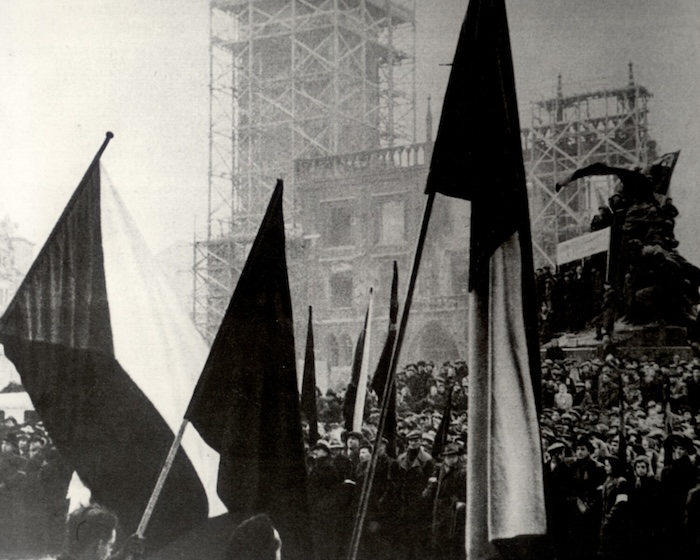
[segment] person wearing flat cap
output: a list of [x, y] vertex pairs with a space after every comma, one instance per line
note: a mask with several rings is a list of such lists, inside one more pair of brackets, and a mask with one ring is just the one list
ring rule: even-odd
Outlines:
[[462, 449], [454, 443], [448, 443], [444, 448], [440, 457], [441, 461], [435, 468], [423, 493], [423, 498], [429, 501], [432, 515], [430, 548], [433, 559], [456, 559], [464, 557], [464, 539], [465, 531], [458, 529], [464, 526], [466, 507], [466, 470], [460, 463]]
[[633, 461], [633, 471], [634, 475], [630, 485], [629, 501], [631, 540], [629, 558], [663, 558], [662, 550], [659, 545], [662, 536], [661, 531], [663, 524], [660, 485], [660, 481], [653, 476], [650, 458], [643, 454], [639, 454]]
[[601, 487], [601, 505], [602, 517], [600, 530], [599, 557], [605, 560], [614, 560], [626, 558], [629, 552], [630, 538], [629, 485], [627, 479], [623, 476], [625, 465], [619, 458], [613, 455], [606, 455], [603, 459], [606, 477]]
[[571, 521], [571, 539], [577, 543], [574, 557], [591, 558], [595, 556], [599, 531], [599, 521], [600, 493], [598, 489], [603, 483], [606, 477], [604, 466], [592, 457], [594, 447], [589, 437], [580, 437], [575, 441], [574, 448], [575, 459], [570, 467], [572, 482], [572, 500], [574, 504]]
[[543, 471], [545, 495], [545, 504], [547, 516], [547, 531], [550, 536], [551, 555], [555, 558], [568, 558], [571, 546], [569, 535], [571, 511], [570, 507], [573, 484], [570, 467], [565, 458], [567, 446], [562, 441], [553, 441], [546, 449], [547, 460], [544, 465]]
[[673, 434], [667, 437], [664, 443], [664, 467], [661, 473], [661, 491], [663, 498], [662, 511], [662, 517], [665, 521], [665, 529], [667, 540], [664, 555], [670, 558], [685, 558], [687, 546], [687, 536], [685, 532], [685, 510], [689, 491], [696, 485], [698, 478], [697, 469], [689, 457], [696, 452], [691, 439], [683, 434]]
[[408, 449], [397, 458], [399, 481], [400, 511], [405, 537], [402, 543], [405, 550], [399, 551], [398, 556], [410, 560], [421, 560], [427, 556], [429, 549], [430, 508], [422, 497], [423, 492], [434, 469], [435, 463], [434, 458], [421, 447], [422, 432], [418, 430], [412, 430], [406, 437], [408, 444]]
[[[314, 548], [320, 558], [337, 558], [341, 553], [342, 547], [341, 536], [335, 531], [329, 531], [327, 527], [336, 527], [340, 525], [343, 519], [343, 510], [345, 495], [343, 484], [345, 477], [345, 472], [335, 464], [335, 460], [332, 456], [332, 445], [324, 440], [319, 440], [311, 449], [312, 459], [307, 479], [307, 493], [310, 513], [311, 531]], [[342, 447], [342, 443], [335, 442], [336, 446]]]
[[350, 431], [345, 436], [345, 443], [346, 447], [345, 452], [346, 457], [350, 460], [351, 466], [351, 471], [353, 471], [357, 468], [360, 461], [359, 454], [360, 446], [365, 440], [364, 436], [361, 432]]

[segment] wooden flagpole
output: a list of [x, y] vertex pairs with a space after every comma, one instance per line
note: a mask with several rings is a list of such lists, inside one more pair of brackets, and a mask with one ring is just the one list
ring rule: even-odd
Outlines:
[[[155, 486], [143, 514], [137, 529], [134, 535], [139, 539], [143, 539], [147, 527], [175, 459], [178, 450], [179, 450], [184, 433], [189, 421], [184, 418], [170, 448], [163, 465]], [[126, 556], [126, 560], [133, 560], [134, 556], [130, 551]]]
[[143, 538], [147, 527], [168, 476], [174, 462], [177, 452], [180, 447], [184, 432], [189, 422], [186, 418], [183, 421], [167, 455], [159, 476], [136, 532], [137, 537]]
[[420, 231], [414, 255], [410, 279], [407, 289], [404, 307], [392, 355], [383, 395], [379, 422], [369, 468], [363, 483], [359, 508], [356, 516], [348, 554], [348, 560], [356, 560], [358, 554], [371, 491], [378, 461], [378, 452], [382, 437], [385, 428], [390, 394], [394, 390], [395, 376], [399, 356], [404, 338], [421, 259], [435, 196], [435, 191], [429, 193], [425, 207]]

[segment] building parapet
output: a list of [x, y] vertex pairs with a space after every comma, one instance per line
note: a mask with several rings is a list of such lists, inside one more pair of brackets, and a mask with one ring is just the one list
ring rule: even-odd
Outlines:
[[425, 166], [429, 161], [432, 153], [433, 143], [420, 143], [339, 155], [309, 159], [299, 159], [295, 161], [295, 168], [296, 178], [306, 180], [351, 177], [356, 177], [359, 171], [391, 170], [399, 168], [409, 168]]

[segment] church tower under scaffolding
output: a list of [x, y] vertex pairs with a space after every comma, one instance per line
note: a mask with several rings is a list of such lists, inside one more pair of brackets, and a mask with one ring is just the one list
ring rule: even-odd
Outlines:
[[194, 243], [194, 318], [201, 332], [210, 339], [216, 331], [278, 176], [285, 179], [285, 204], [291, 249], [299, 238], [298, 203], [294, 182], [294, 159], [323, 157], [408, 144], [415, 141], [415, 25], [413, 0], [210, 0], [210, 151], [207, 237]]

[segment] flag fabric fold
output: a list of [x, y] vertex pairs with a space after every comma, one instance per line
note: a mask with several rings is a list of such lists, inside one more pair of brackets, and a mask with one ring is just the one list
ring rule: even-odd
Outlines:
[[318, 426], [318, 420], [316, 394], [315, 365], [315, 359], [313, 329], [313, 322], [312, 307], [309, 305], [309, 312], [304, 367], [302, 382], [301, 407], [301, 412], [303, 417], [309, 425], [309, 435], [308, 442], [312, 447], [319, 439]]
[[[396, 260], [394, 263], [390, 297], [389, 322], [387, 336], [370, 385], [376, 394], [381, 405], [384, 394], [397, 334], [397, 325], [399, 304], [398, 303], [398, 272]], [[387, 439], [387, 453], [391, 456], [396, 456], [396, 429], [397, 425], [396, 414], [396, 388], [392, 387], [387, 406], [386, 418], [383, 436]]]
[[296, 370], [292, 309], [285, 251], [282, 180], [278, 182], [192, 397], [186, 416], [204, 438], [221, 456], [217, 492], [232, 514], [240, 520], [265, 511], [281, 535], [285, 558], [301, 560], [312, 556], [308, 517], [305, 458]]
[[352, 425], [352, 430], [361, 434], [364, 417], [369, 377], [369, 361], [372, 336], [373, 293], [373, 289], [370, 288], [367, 316], [363, 336], [362, 352], [360, 364], [360, 371], [356, 389]]
[[452, 399], [453, 393], [453, 386], [451, 386], [448, 392], [447, 398], [440, 423], [437, 430], [431, 451], [431, 455], [438, 461], [445, 446], [448, 442], [449, 429], [451, 422]]
[[362, 330], [358, 338], [355, 348], [351, 373], [351, 378], [346, 390], [345, 396], [343, 402], [343, 412], [344, 426], [347, 431], [353, 431], [353, 427], [356, 403], [362, 367], [369, 314], [369, 306], [366, 312]]
[[[156, 264], [98, 159], [88, 169], [0, 322], [0, 341], [19, 372], [23, 384], [57, 448], [92, 493], [93, 499], [117, 513], [125, 534], [135, 531], [181, 420], [205, 358], [207, 347]], [[217, 456], [191, 428], [185, 436], [146, 536], [152, 550], [212, 515], [226, 511], [215, 493]]]
[[469, 357], [470, 385], [468, 421], [467, 515], [466, 539], [468, 559], [499, 558], [498, 544], [515, 538], [542, 535], [546, 533], [541, 448], [538, 418], [540, 373], [531, 242], [526, 184], [509, 36], [504, 0], [470, 0], [451, 71], [425, 191], [471, 201], [471, 237], [469, 291]]

